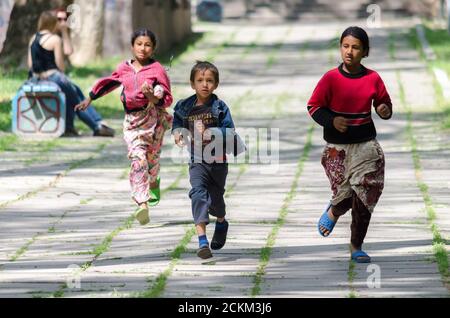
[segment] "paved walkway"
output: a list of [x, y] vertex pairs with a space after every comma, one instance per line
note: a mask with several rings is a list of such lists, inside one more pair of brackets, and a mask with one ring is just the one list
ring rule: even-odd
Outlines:
[[[192, 226], [186, 165], [175, 163], [181, 157], [168, 136], [163, 156], [162, 173], [163, 202], [151, 212], [151, 225], [142, 228], [131, 217], [134, 207], [129, 197], [125, 146], [120, 135], [112, 140], [84, 138], [57, 148], [52, 153], [24, 152], [0, 154], [0, 297], [248, 297], [448, 297], [449, 293], [433, 256], [433, 236], [425, 209], [432, 207], [437, 215], [435, 222], [442, 236], [448, 238], [450, 226], [449, 201], [450, 177], [449, 138], [435, 127], [434, 91], [431, 78], [416, 52], [408, 46], [405, 24], [387, 24], [381, 29], [370, 30], [373, 50], [365, 65], [380, 72], [394, 100], [396, 115], [390, 122], [376, 120], [380, 141], [386, 153], [387, 163], [386, 189], [373, 217], [365, 247], [373, 258], [372, 267], [349, 263], [349, 215], [343, 217], [330, 238], [324, 239], [317, 234], [316, 223], [330, 196], [328, 182], [319, 162], [324, 143], [321, 128], [313, 124], [306, 111], [306, 102], [320, 77], [339, 62], [337, 37], [347, 25], [337, 23], [321, 24], [278, 24], [266, 28], [233, 22], [212, 26], [205, 24], [196, 25], [197, 31], [208, 32], [193, 50], [188, 51], [170, 71], [176, 99], [187, 96], [191, 91], [187, 82], [190, 68], [196, 59], [212, 59], [221, 69], [222, 82], [218, 93], [230, 106], [239, 128], [279, 128], [279, 165], [231, 164], [227, 188], [228, 215], [231, 224], [227, 246], [206, 263], [195, 256], [197, 241]], [[417, 153], [422, 166], [415, 165], [413, 153]], [[211, 225], [207, 231], [211, 238], [213, 229]], [[370, 280], [377, 273], [380, 280]], [[396, 52], [392, 57], [391, 41]], [[251, 153], [257, 145], [250, 143]], [[411, 136], [417, 140], [416, 146], [411, 141]]]

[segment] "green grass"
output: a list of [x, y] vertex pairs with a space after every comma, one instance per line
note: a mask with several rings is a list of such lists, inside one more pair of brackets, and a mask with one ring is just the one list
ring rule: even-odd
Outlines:
[[0, 91], [0, 96], [1, 108], [4, 109], [4, 102], [9, 102], [16, 93], [21, 84], [27, 79], [27, 71], [23, 70], [10, 71], [6, 71], [0, 67], [0, 85], [2, 88]]
[[94, 198], [90, 198], [86, 199], [80, 200], [80, 205], [85, 205], [90, 204], [88, 203], [94, 200]]
[[349, 263], [348, 276], [348, 281], [349, 283], [353, 283], [356, 276], [355, 267], [355, 263], [354, 261], [350, 261]]
[[435, 66], [438, 66], [446, 70], [450, 77], [450, 35], [446, 29], [438, 29], [434, 28], [429, 24], [425, 22], [424, 28], [426, 37], [430, 45], [433, 49], [438, 59], [434, 62]]
[[[445, 70], [450, 78], [450, 35], [446, 29], [438, 29], [428, 22], [424, 23], [425, 34], [429, 43], [436, 55], [436, 60], [432, 61], [427, 61], [428, 68], [433, 76], [433, 84], [436, 94], [436, 100], [439, 107], [442, 112], [442, 116], [438, 116], [441, 121], [444, 129], [450, 129], [450, 100], [445, 100], [440, 84], [437, 81], [432, 70], [433, 68], [437, 68]], [[416, 34], [415, 29], [412, 29], [410, 33], [410, 41], [413, 46], [421, 52], [421, 56], [423, 57], [421, 46]]]
[[54, 298], [62, 298], [64, 296], [64, 292], [67, 287], [67, 284], [63, 284], [65, 285], [58, 290], [52, 294]]
[[349, 293], [348, 298], [358, 298], [358, 296], [356, 292], [353, 291]]
[[[117, 228], [107, 235], [100, 244], [93, 248], [91, 254], [95, 255], [95, 258], [97, 258], [104, 253], [109, 249], [113, 240], [117, 235], [123, 231], [131, 228], [135, 219], [134, 214], [130, 216], [129, 216], [122, 225]], [[89, 262], [85, 264], [86, 268], [87, 269], [92, 263], [93, 262]]]
[[7, 134], [0, 137], [0, 153], [4, 151], [15, 151], [16, 149], [14, 146], [18, 141], [19, 138], [15, 135]]
[[12, 112], [11, 114], [12, 107], [10, 99], [1, 100], [0, 98], [0, 131], [4, 131], [7, 132], [11, 130], [11, 120]]
[[34, 235], [29, 241], [16, 251], [16, 253], [11, 257], [9, 261], [11, 262], [15, 262], [16, 261], [23, 255], [27, 252], [29, 248], [37, 239], [40, 234], [41, 233], [38, 233]]

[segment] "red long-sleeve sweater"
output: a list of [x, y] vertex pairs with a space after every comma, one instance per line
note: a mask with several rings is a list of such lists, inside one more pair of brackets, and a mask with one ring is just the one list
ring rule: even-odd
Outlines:
[[[372, 118], [372, 106], [376, 109], [379, 105], [384, 104], [388, 105], [392, 109], [391, 99], [381, 78], [377, 72], [363, 67], [359, 74], [349, 74], [343, 70], [343, 65], [326, 73], [319, 82], [313, 93], [311, 98], [308, 103], [308, 109], [309, 113], [317, 123], [324, 127], [324, 138], [328, 143], [343, 144], [350, 144], [364, 142], [373, 139], [377, 136], [376, 130]], [[346, 132], [342, 133], [335, 129], [333, 121], [336, 116], [342, 116], [349, 120], [349, 126]]]
[[173, 100], [171, 89], [170, 81], [164, 68], [159, 62], [154, 61], [137, 72], [129, 60], [120, 64], [116, 70], [111, 76], [100, 79], [96, 83], [89, 94], [92, 100], [97, 99], [109, 93], [123, 84], [123, 90], [121, 96], [121, 100], [126, 112], [138, 111], [144, 108], [148, 105], [149, 101], [142, 92], [141, 88], [146, 80], [150, 86], [162, 85], [164, 91], [164, 95], [160, 102], [157, 106], [168, 107], [172, 104]]

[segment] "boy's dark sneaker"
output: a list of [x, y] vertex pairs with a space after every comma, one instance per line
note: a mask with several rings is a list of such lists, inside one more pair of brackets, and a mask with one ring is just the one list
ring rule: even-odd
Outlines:
[[202, 259], [208, 259], [213, 257], [213, 256], [209, 247], [210, 246], [205, 245], [201, 247], [197, 250], [197, 256]]
[[211, 242], [211, 249], [215, 250], [219, 250], [223, 248], [224, 247], [226, 242], [229, 225], [227, 221], [225, 220], [224, 222], [220, 224], [216, 224], [216, 226], [213, 238]]

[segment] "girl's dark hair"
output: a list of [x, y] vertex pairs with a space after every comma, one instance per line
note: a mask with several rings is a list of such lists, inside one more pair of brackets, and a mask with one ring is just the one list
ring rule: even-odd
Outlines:
[[217, 67], [211, 63], [206, 61], [197, 61], [193, 68], [192, 68], [190, 77], [190, 81], [193, 82], [195, 81], [195, 77], [198, 71], [199, 72], [203, 72], [208, 70], [212, 72], [214, 76], [214, 78], [217, 84], [221, 83], [220, 82], [220, 78], [219, 71]]
[[368, 35], [365, 30], [359, 27], [355, 26], [351, 26], [344, 31], [341, 37], [340, 43], [341, 45], [344, 39], [344, 38], [348, 36], [352, 36], [358, 39], [362, 42], [363, 47], [366, 51], [366, 55], [363, 57], [367, 57], [369, 56], [370, 48], [370, 43]]
[[141, 36], [145, 36], [149, 37], [152, 43], [153, 43], [153, 47], [156, 48], [157, 44], [157, 40], [155, 34], [151, 31], [148, 29], [143, 28], [137, 30], [132, 34], [131, 43], [134, 46], [136, 39]]

